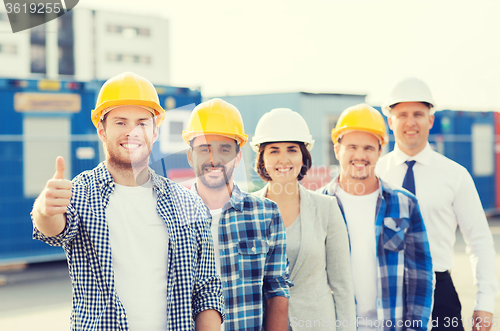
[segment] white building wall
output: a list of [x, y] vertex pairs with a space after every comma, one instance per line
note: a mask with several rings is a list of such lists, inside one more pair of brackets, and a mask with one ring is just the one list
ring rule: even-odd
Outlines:
[[[170, 81], [169, 60], [169, 28], [167, 20], [159, 17], [138, 16], [129, 14], [98, 11], [84, 8], [76, 8], [72, 10], [73, 15], [75, 70], [74, 80], [87, 81], [94, 78], [105, 80], [124, 71], [132, 71], [147, 78], [154, 83], [168, 85]], [[31, 76], [31, 55], [30, 32], [27, 30], [13, 34], [4, 7], [0, 5], [0, 45], [6, 45], [6, 49], [15, 49], [15, 52], [0, 52], [0, 77], [27, 78]], [[109, 31], [108, 25], [119, 27], [123, 30], [119, 33]], [[139, 29], [150, 32], [146, 35], [134, 35], [133, 31]]]
[[[106, 79], [124, 71], [132, 71], [147, 78], [155, 84], [169, 84], [169, 79], [168, 50], [169, 50], [167, 37], [169, 32], [167, 20], [160, 18], [103, 12], [95, 12], [95, 17], [96, 75], [98, 79]], [[136, 32], [140, 31], [149, 31], [144, 36]]]
[[85, 8], [77, 8], [73, 10], [74, 49], [75, 65], [75, 80], [82, 81], [87, 81], [93, 79], [95, 73], [94, 66], [94, 53], [93, 30], [93, 11]]
[[24, 31], [13, 34], [4, 6], [0, 6], [0, 76], [4, 77], [21, 78], [27, 78], [30, 74], [30, 36], [29, 31]]

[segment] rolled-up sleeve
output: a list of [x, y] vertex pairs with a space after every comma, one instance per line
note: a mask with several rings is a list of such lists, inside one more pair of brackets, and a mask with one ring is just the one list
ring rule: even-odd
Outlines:
[[286, 254], [286, 234], [284, 225], [282, 221], [280, 213], [277, 206], [275, 205], [269, 230], [269, 250], [266, 259], [263, 283], [264, 301], [275, 296], [282, 296], [288, 298], [290, 297], [289, 290], [293, 285], [289, 278], [289, 273], [288, 262]]
[[49, 237], [40, 232], [36, 226], [33, 217], [33, 210], [31, 213], [31, 217], [33, 224], [33, 231], [32, 235], [33, 239], [39, 240], [48, 244], [52, 246], [62, 246], [70, 243], [76, 235], [78, 230], [79, 218], [75, 208], [71, 204], [67, 206], [66, 217], [66, 224], [64, 230], [59, 234], [55, 236]]
[[216, 273], [214, 250], [213, 242], [209, 230], [208, 223], [206, 216], [203, 212], [204, 208], [200, 206], [198, 209], [196, 226], [197, 230], [198, 256], [198, 267], [196, 271], [196, 279], [193, 291], [193, 317], [205, 310], [212, 309], [217, 310], [221, 315], [223, 321], [225, 316], [224, 309], [224, 301], [221, 278]]

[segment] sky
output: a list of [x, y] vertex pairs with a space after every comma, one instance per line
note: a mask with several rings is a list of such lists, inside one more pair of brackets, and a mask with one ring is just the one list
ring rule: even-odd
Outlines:
[[131, 1], [117, 0], [80, 0], [78, 6], [162, 17], [169, 20], [170, 29], [169, 34], [171, 65], [171, 85], [201, 87], [204, 97], [231, 95], [300, 91], [315, 92], [367, 94], [367, 102], [375, 106], [380, 105], [395, 83], [405, 77], [416, 76], [425, 80], [433, 92], [437, 109], [472, 110], [500, 110], [500, 21], [497, 16], [500, 11], [500, 1], [482, 0], [469, 1], [457, 0], [412, 1], [402, 0], [310, 0], [306, 1], [256, 0], [252, 1], [152, 0]]

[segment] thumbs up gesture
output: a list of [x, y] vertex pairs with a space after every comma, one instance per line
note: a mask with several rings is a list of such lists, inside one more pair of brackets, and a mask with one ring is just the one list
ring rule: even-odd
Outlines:
[[66, 212], [66, 206], [69, 205], [71, 196], [71, 190], [72, 186], [71, 181], [64, 179], [64, 160], [60, 155], [56, 160], [56, 172], [52, 178], [48, 180], [42, 192], [36, 200], [33, 208], [36, 224], [39, 218], [44, 219], [51, 218], [57, 215], [64, 215]]

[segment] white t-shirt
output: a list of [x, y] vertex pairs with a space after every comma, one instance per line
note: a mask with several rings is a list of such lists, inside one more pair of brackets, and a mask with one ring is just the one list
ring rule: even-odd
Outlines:
[[[218, 275], [222, 278], [219, 245], [219, 237], [218, 235], [219, 223], [221, 216], [222, 212], [222, 208], [218, 208], [220, 209], [210, 210], [210, 212], [212, 217], [211, 230], [214, 246], [214, 252], [215, 258], [216, 268]], [[224, 331], [224, 323], [222, 323], [221, 326], [220, 331]]]
[[338, 185], [336, 194], [342, 205], [344, 212], [350, 241], [351, 251], [351, 266], [358, 321], [358, 330], [363, 330], [365, 325], [374, 325], [366, 321], [377, 321], [376, 301], [377, 297], [377, 270], [375, 224], [376, 205], [379, 192], [378, 190], [372, 193], [365, 195], [352, 195], [346, 192]]
[[214, 247], [215, 258], [216, 268], [218, 275], [221, 276], [221, 265], [220, 261], [219, 242], [218, 230], [219, 228], [219, 221], [221, 216], [222, 210], [222, 208], [214, 210], [210, 210], [211, 216], [212, 216], [211, 231], [213, 239]]
[[110, 195], [109, 202], [106, 212], [106, 218], [108, 222], [116, 292], [125, 309], [130, 330], [135, 331], [143, 330], [148, 331], [164, 331], [167, 327], [167, 296], [168, 252], [168, 231], [163, 219], [158, 214], [156, 208], [157, 198], [150, 181], [144, 185], [132, 187], [115, 184], [114, 192]]

